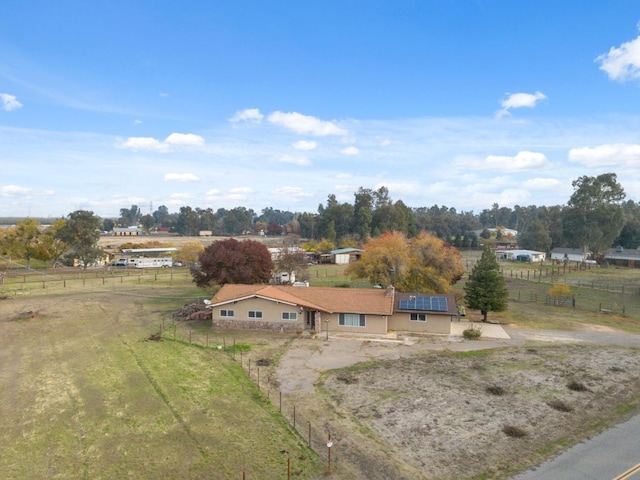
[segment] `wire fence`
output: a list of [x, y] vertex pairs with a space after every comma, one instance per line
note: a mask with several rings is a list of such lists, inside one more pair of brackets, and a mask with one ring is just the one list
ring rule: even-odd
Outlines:
[[95, 271], [65, 272], [52, 272], [48, 270], [16, 273], [5, 273], [0, 279], [0, 285], [5, 296], [16, 296], [28, 294], [47, 293], [53, 293], [77, 289], [102, 289], [124, 285], [147, 285], [152, 284], [172, 286], [174, 282], [181, 283], [192, 277], [188, 269], [143, 269], [111, 270], [100, 269]]
[[[271, 360], [251, 352], [248, 345], [237, 342], [235, 338], [199, 332], [189, 328], [185, 328], [174, 319], [170, 322], [162, 322], [159, 336], [149, 339], [156, 340], [169, 340], [218, 351], [228, 356], [237, 362], [251, 381], [256, 387], [260, 395], [259, 400], [277, 411], [279, 415], [288, 422], [293, 431], [305, 444], [326, 461], [325, 473], [330, 474], [335, 472], [345, 460], [335, 436], [323, 425], [319, 425], [303, 412], [308, 411], [294, 401], [294, 396], [283, 392], [279, 389], [273, 377], [273, 366]], [[287, 461], [287, 479], [294, 478], [296, 473], [292, 473], [292, 461], [289, 457]], [[241, 478], [245, 479], [245, 471]], [[315, 341], [310, 338], [306, 341]]]

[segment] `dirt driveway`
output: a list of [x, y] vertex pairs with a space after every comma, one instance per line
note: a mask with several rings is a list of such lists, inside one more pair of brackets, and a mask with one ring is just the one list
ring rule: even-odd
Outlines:
[[451, 335], [437, 335], [417, 337], [407, 336], [390, 336], [386, 338], [331, 335], [328, 342], [322, 334], [316, 339], [304, 338], [296, 340], [283, 356], [279, 362], [275, 377], [283, 393], [313, 393], [313, 384], [322, 372], [334, 369], [346, 367], [367, 361], [379, 359], [391, 360], [409, 357], [423, 351], [461, 351], [493, 348], [512, 345], [523, 345], [525, 337], [515, 340], [499, 325], [481, 325], [483, 332], [483, 339], [476, 341], [463, 340], [462, 331], [470, 326], [469, 322], [457, 322], [453, 324]]

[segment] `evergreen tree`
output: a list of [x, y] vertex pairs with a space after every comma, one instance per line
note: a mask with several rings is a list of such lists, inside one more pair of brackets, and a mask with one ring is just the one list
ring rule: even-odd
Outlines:
[[466, 304], [469, 308], [480, 310], [483, 316], [483, 322], [487, 322], [487, 314], [491, 311], [498, 312], [505, 311], [508, 306], [508, 298], [509, 294], [506, 283], [499, 270], [499, 265], [495, 255], [491, 250], [489, 245], [485, 244], [483, 252], [480, 261], [474, 266], [464, 287]]

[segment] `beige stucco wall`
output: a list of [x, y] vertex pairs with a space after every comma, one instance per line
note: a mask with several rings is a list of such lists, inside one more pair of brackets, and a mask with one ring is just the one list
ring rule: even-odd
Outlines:
[[407, 331], [425, 333], [450, 334], [451, 328], [451, 323], [450, 316], [446, 315], [433, 315], [427, 314], [426, 322], [410, 321], [410, 313], [397, 313], [389, 318], [389, 329], [396, 331]]
[[[326, 333], [326, 321], [329, 320], [329, 330], [330, 334], [333, 332], [356, 333], [377, 334], [386, 334], [388, 329], [387, 326], [387, 317], [378, 315], [366, 315], [365, 322], [365, 327], [361, 327], [339, 326], [339, 314], [333, 314], [321, 313], [322, 323], [321, 331]], [[319, 331], [321, 330], [317, 327]]]
[[[231, 321], [244, 322], [265, 322], [285, 325], [289, 326], [294, 324], [296, 329], [302, 329], [304, 325], [304, 316], [300, 311], [298, 306], [280, 303], [259, 298], [254, 298], [218, 306], [212, 307], [212, 318], [214, 325], [218, 321], [227, 324]], [[282, 320], [282, 312], [296, 312], [298, 316], [297, 320]], [[262, 311], [262, 318], [257, 319], [249, 318], [248, 313], [250, 310], [257, 311]], [[228, 310], [234, 310], [234, 317], [221, 317], [219, 311], [223, 309]]]

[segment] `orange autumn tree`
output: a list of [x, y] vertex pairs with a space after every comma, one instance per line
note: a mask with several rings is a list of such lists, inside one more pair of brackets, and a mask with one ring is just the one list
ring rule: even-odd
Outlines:
[[365, 251], [358, 262], [351, 264], [348, 268], [346, 273], [357, 278], [366, 278], [374, 284], [385, 285], [392, 284], [401, 291], [409, 291], [429, 293], [445, 293], [449, 291], [450, 287], [462, 277], [464, 271], [461, 257], [457, 249], [428, 233], [424, 232], [409, 240], [402, 232], [387, 232], [381, 236], [372, 239], [363, 247]]

